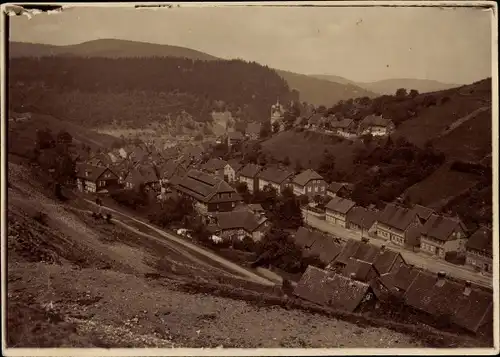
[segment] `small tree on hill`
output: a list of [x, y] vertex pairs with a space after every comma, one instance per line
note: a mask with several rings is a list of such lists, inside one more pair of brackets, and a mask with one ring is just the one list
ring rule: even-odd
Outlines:
[[414, 98], [418, 96], [419, 94], [419, 92], [417, 90], [413, 89], [411, 89], [409, 95], [412, 98]]
[[396, 97], [402, 98], [407, 96], [407, 92], [405, 88], [399, 88], [396, 92]]

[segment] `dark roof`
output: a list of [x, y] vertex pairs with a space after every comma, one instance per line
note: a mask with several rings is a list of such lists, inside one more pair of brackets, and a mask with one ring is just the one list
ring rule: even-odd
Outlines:
[[417, 309], [437, 317], [447, 316], [456, 324], [475, 333], [482, 323], [487, 319], [491, 319], [492, 310], [493, 298], [492, 294], [475, 288], [469, 288], [469, 293], [465, 295], [466, 286], [462, 284], [443, 278], [443, 284], [437, 284], [438, 277], [422, 271], [420, 271], [407, 290], [404, 296], [407, 304]]
[[413, 208], [413, 209], [417, 214], [419, 217], [425, 220], [428, 220], [433, 213], [435, 213], [435, 211], [433, 209], [423, 206], [416, 204], [415, 204]]
[[334, 260], [342, 250], [342, 246], [338, 244], [329, 236], [317, 231], [310, 230], [304, 227], [299, 227], [294, 236], [294, 240], [297, 245], [303, 249], [304, 255], [317, 255], [323, 263], [327, 264]]
[[249, 209], [255, 212], [263, 212], [264, 210], [261, 204], [248, 204], [248, 209]]
[[481, 227], [475, 231], [469, 238], [466, 245], [467, 249], [471, 249], [483, 252], [492, 255], [493, 250], [492, 246], [493, 240], [492, 233], [491, 229], [485, 227]]
[[260, 135], [261, 125], [261, 124], [256, 122], [252, 122], [247, 125], [246, 132], [248, 134], [253, 134]]
[[259, 218], [255, 215], [250, 212], [246, 211], [235, 211], [231, 212], [224, 212], [213, 215], [217, 220], [216, 224], [218, 228], [222, 230], [239, 229], [243, 229], [248, 232], [251, 233], [263, 224], [268, 219], [265, 217]]
[[328, 186], [327, 191], [330, 191], [334, 193], [337, 193], [341, 188], [346, 187], [346, 185], [345, 183], [333, 182]]
[[354, 122], [352, 119], [341, 119], [343, 120], [336, 121], [332, 121], [330, 124], [331, 128], [346, 129], [350, 127], [351, 127]]
[[351, 200], [342, 198], [337, 196], [335, 196], [330, 200], [326, 206], [326, 210], [330, 210], [344, 214], [347, 214], [351, 208], [352, 209], [355, 205], [355, 204], [356, 203]]
[[403, 264], [396, 271], [388, 273], [381, 275], [381, 279], [385, 286], [391, 286], [397, 288], [402, 291], [406, 291], [413, 281], [417, 276], [420, 270], [414, 268], [410, 266]]
[[293, 179], [293, 183], [301, 186], [305, 186], [306, 184], [312, 180], [324, 180], [322, 176], [317, 173], [316, 171], [309, 169], [307, 169], [299, 174]]
[[416, 212], [400, 206], [394, 205], [396, 204], [388, 203], [384, 209], [378, 216], [378, 222], [397, 229], [402, 231], [406, 230], [416, 217]]
[[452, 234], [457, 227], [462, 228], [465, 232], [465, 228], [461, 222], [461, 221], [447, 217], [435, 214], [432, 214], [431, 216], [424, 225], [422, 229], [421, 234], [441, 241], [446, 241], [453, 240]]
[[336, 258], [335, 262], [346, 265], [351, 257], [372, 264], [379, 274], [383, 274], [389, 272], [392, 268], [397, 258], [400, 254], [397, 252], [389, 249], [376, 246], [372, 244], [350, 239], [347, 241], [338, 257]]
[[372, 126], [379, 126], [386, 127], [392, 124], [392, 122], [390, 119], [386, 119], [381, 116], [376, 116], [372, 114], [372, 115], [367, 116], [362, 120], [360, 124], [361, 128], [366, 128]]
[[132, 183], [136, 185], [143, 183], [147, 184], [158, 181], [159, 179], [157, 176], [155, 168], [151, 166], [147, 165], [139, 165], [130, 171], [124, 181]]
[[211, 172], [213, 172], [224, 169], [224, 168], [227, 164], [227, 162], [223, 160], [217, 158], [213, 158], [209, 160], [204, 164], [202, 165], [202, 169]]
[[161, 178], [164, 179], [170, 179], [175, 175], [181, 176], [185, 174], [186, 172], [186, 168], [180, 163], [173, 160], [169, 160], [158, 168], [158, 172]]
[[[237, 192], [227, 183], [221, 179], [212, 175], [193, 169], [183, 176], [174, 176], [172, 182], [175, 188], [179, 191], [189, 195], [197, 200], [207, 203], [210, 202], [214, 203], [239, 201], [241, 198]], [[218, 194], [231, 193], [231, 197], [218, 197]]]
[[[118, 178], [116, 174], [113, 171], [106, 167], [97, 166], [93, 166], [88, 164], [77, 164], [77, 172], [76, 177], [80, 178], [84, 178], [89, 181], [97, 181], [102, 175], [105, 171], [109, 171], [114, 177], [112, 178], [114, 179]], [[85, 175], [86, 170], [88, 172], [88, 176]]]
[[369, 285], [364, 283], [352, 280], [341, 275], [325, 271], [309, 265], [306, 271], [302, 276], [295, 289], [294, 294], [299, 297], [317, 304], [329, 306], [335, 309], [343, 310], [351, 312], [355, 310], [369, 291]]
[[235, 159], [231, 159], [227, 161], [227, 163], [234, 171], [238, 172], [243, 166], [238, 160]]
[[279, 184], [283, 183], [284, 181], [293, 176], [293, 173], [289, 171], [281, 169], [277, 167], [276, 167], [271, 166], [266, 168], [261, 172], [259, 173], [258, 177], [263, 180], [274, 183]]
[[255, 178], [256, 176], [262, 168], [261, 166], [254, 164], [249, 163], [242, 168], [240, 172], [240, 176], [242, 176], [250, 178]]
[[376, 212], [366, 209], [362, 207], [353, 207], [347, 214], [347, 221], [351, 223], [355, 224], [365, 229], [370, 229], [376, 221]]
[[368, 280], [370, 271], [376, 271], [372, 264], [355, 258], [351, 257], [346, 265], [343, 269], [342, 274], [347, 277], [351, 277], [359, 281], [367, 282]]

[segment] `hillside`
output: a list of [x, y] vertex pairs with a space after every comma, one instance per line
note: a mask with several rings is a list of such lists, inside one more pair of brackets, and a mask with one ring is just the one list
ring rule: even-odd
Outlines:
[[56, 200], [47, 188], [46, 176], [10, 155], [8, 174], [9, 187], [8, 232], [8, 283], [7, 346], [12, 347], [92, 347], [105, 348], [128, 347], [225, 347], [244, 348], [267, 347], [323, 347], [416, 347], [481, 346], [484, 342], [465, 336], [442, 332], [422, 326], [409, 326], [355, 314], [343, 313], [319, 307], [292, 297], [285, 297], [275, 288], [253, 283], [231, 274], [206, 259], [150, 230], [135, 228], [119, 214], [114, 215], [111, 223], [91, 218], [89, 208], [82, 199], [74, 195], [64, 203]]
[[[175, 46], [146, 43], [113, 39], [101, 39], [74, 45], [59, 46], [14, 42], [9, 43], [9, 58], [56, 56], [72, 56], [118, 58], [141, 57], [145, 58], [152, 57], [182, 57], [193, 60], [215, 61], [220, 59], [205, 53], [187, 48]], [[306, 101], [317, 106], [322, 105], [329, 106], [334, 104], [338, 101], [356, 97], [368, 96], [372, 97], [375, 94], [351, 84], [333, 83], [328, 80], [323, 80], [300, 74], [280, 70], [276, 70], [281, 77], [285, 79], [289, 87], [300, 92], [300, 101]]]
[[451, 84], [439, 82], [440, 81], [419, 79], [403, 78], [382, 80], [373, 82], [356, 82], [339, 76], [331, 75], [310, 75], [311, 77], [331, 81], [336, 83], [353, 85], [378, 94], [381, 95], [393, 95], [399, 88], [404, 88], [408, 90], [414, 89], [422, 93], [439, 91], [462, 86], [459, 84]]
[[82, 57], [74, 56], [69, 57], [57, 56], [37, 59], [28, 57], [11, 59], [9, 67], [9, 105], [12, 110], [29, 107], [34, 111], [50, 114], [69, 120], [83, 126], [93, 128], [108, 125], [114, 122], [130, 127], [142, 127], [153, 121], [175, 120], [187, 112], [195, 121], [212, 121], [212, 111], [230, 111], [233, 116], [249, 121], [261, 121], [269, 117], [269, 109], [278, 97], [284, 102], [298, 100], [297, 95], [290, 90], [286, 82], [272, 70], [256, 63], [250, 63], [238, 60], [194, 61], [190, 59], [173, 57], [125, 58]]
[[299, 91], [301, 100], [312, 104], [316, 106], [322, 105], [329, 106], [333, 105], [341, 100], [347, 100], [351, 98], [369, 97], [373, 97], [377, 96], [374, 92], [370, 91], [351, 83], [343, 83], [335, 81], [326, 80], [315, 78], [305, 75], [279, 70], [277, 70], [278, 74], [285, 79], [290, 87]]
[[218, 58], [202, 52], [183, 47], [123, 40], [109, 39], [100, 39], [98, 40], [90, 41], [79, 44], [62, 46], [39, 44], [16, 42], [9, 42], [9, 57], [13, 58], [22, 57], [67, 56], [100, 57], [113, 58], [136, 57], [175, 57], [186, 58], [194, 60], [217, 60]]

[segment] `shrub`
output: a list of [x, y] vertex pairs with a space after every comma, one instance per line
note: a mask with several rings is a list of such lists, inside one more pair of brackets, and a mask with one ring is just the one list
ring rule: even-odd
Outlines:
[[110, 213], [107, 213], [106, 216], [106, 222], [109, 224], [111, 224], [112, 216]]
[[46, 213], [39, 211], [41, 212], [37, 212], [33, 217], [34, 220], [45, 226], [49, 225], [48, 224], [48, 217]]

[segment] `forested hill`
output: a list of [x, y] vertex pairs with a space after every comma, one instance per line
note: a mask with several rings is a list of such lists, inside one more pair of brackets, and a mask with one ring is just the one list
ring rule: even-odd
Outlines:
[[121, 58], [51, 56], [53, 57], [38, 57], [11, 58], [9, 68], [9, 104], [12, 109], [19, 111], [29, 110], [57, 116], [88, 127], [94, 127], [108, 124], [114, 121], [130, 126], [140, 127], [149, 122], [174, 117], [184, 111], [199, 121], [211, 120], [210, 112], [229, 110], [235, 116], [247, 120], [265, 121], [269, 116], [270, 107], [278, 97], [283, 101], [298, 100], [298, 92], [290, 90], [286, 81], [270, 68], [251, 62], [231, 60], [198, 61], [177, 57]]

